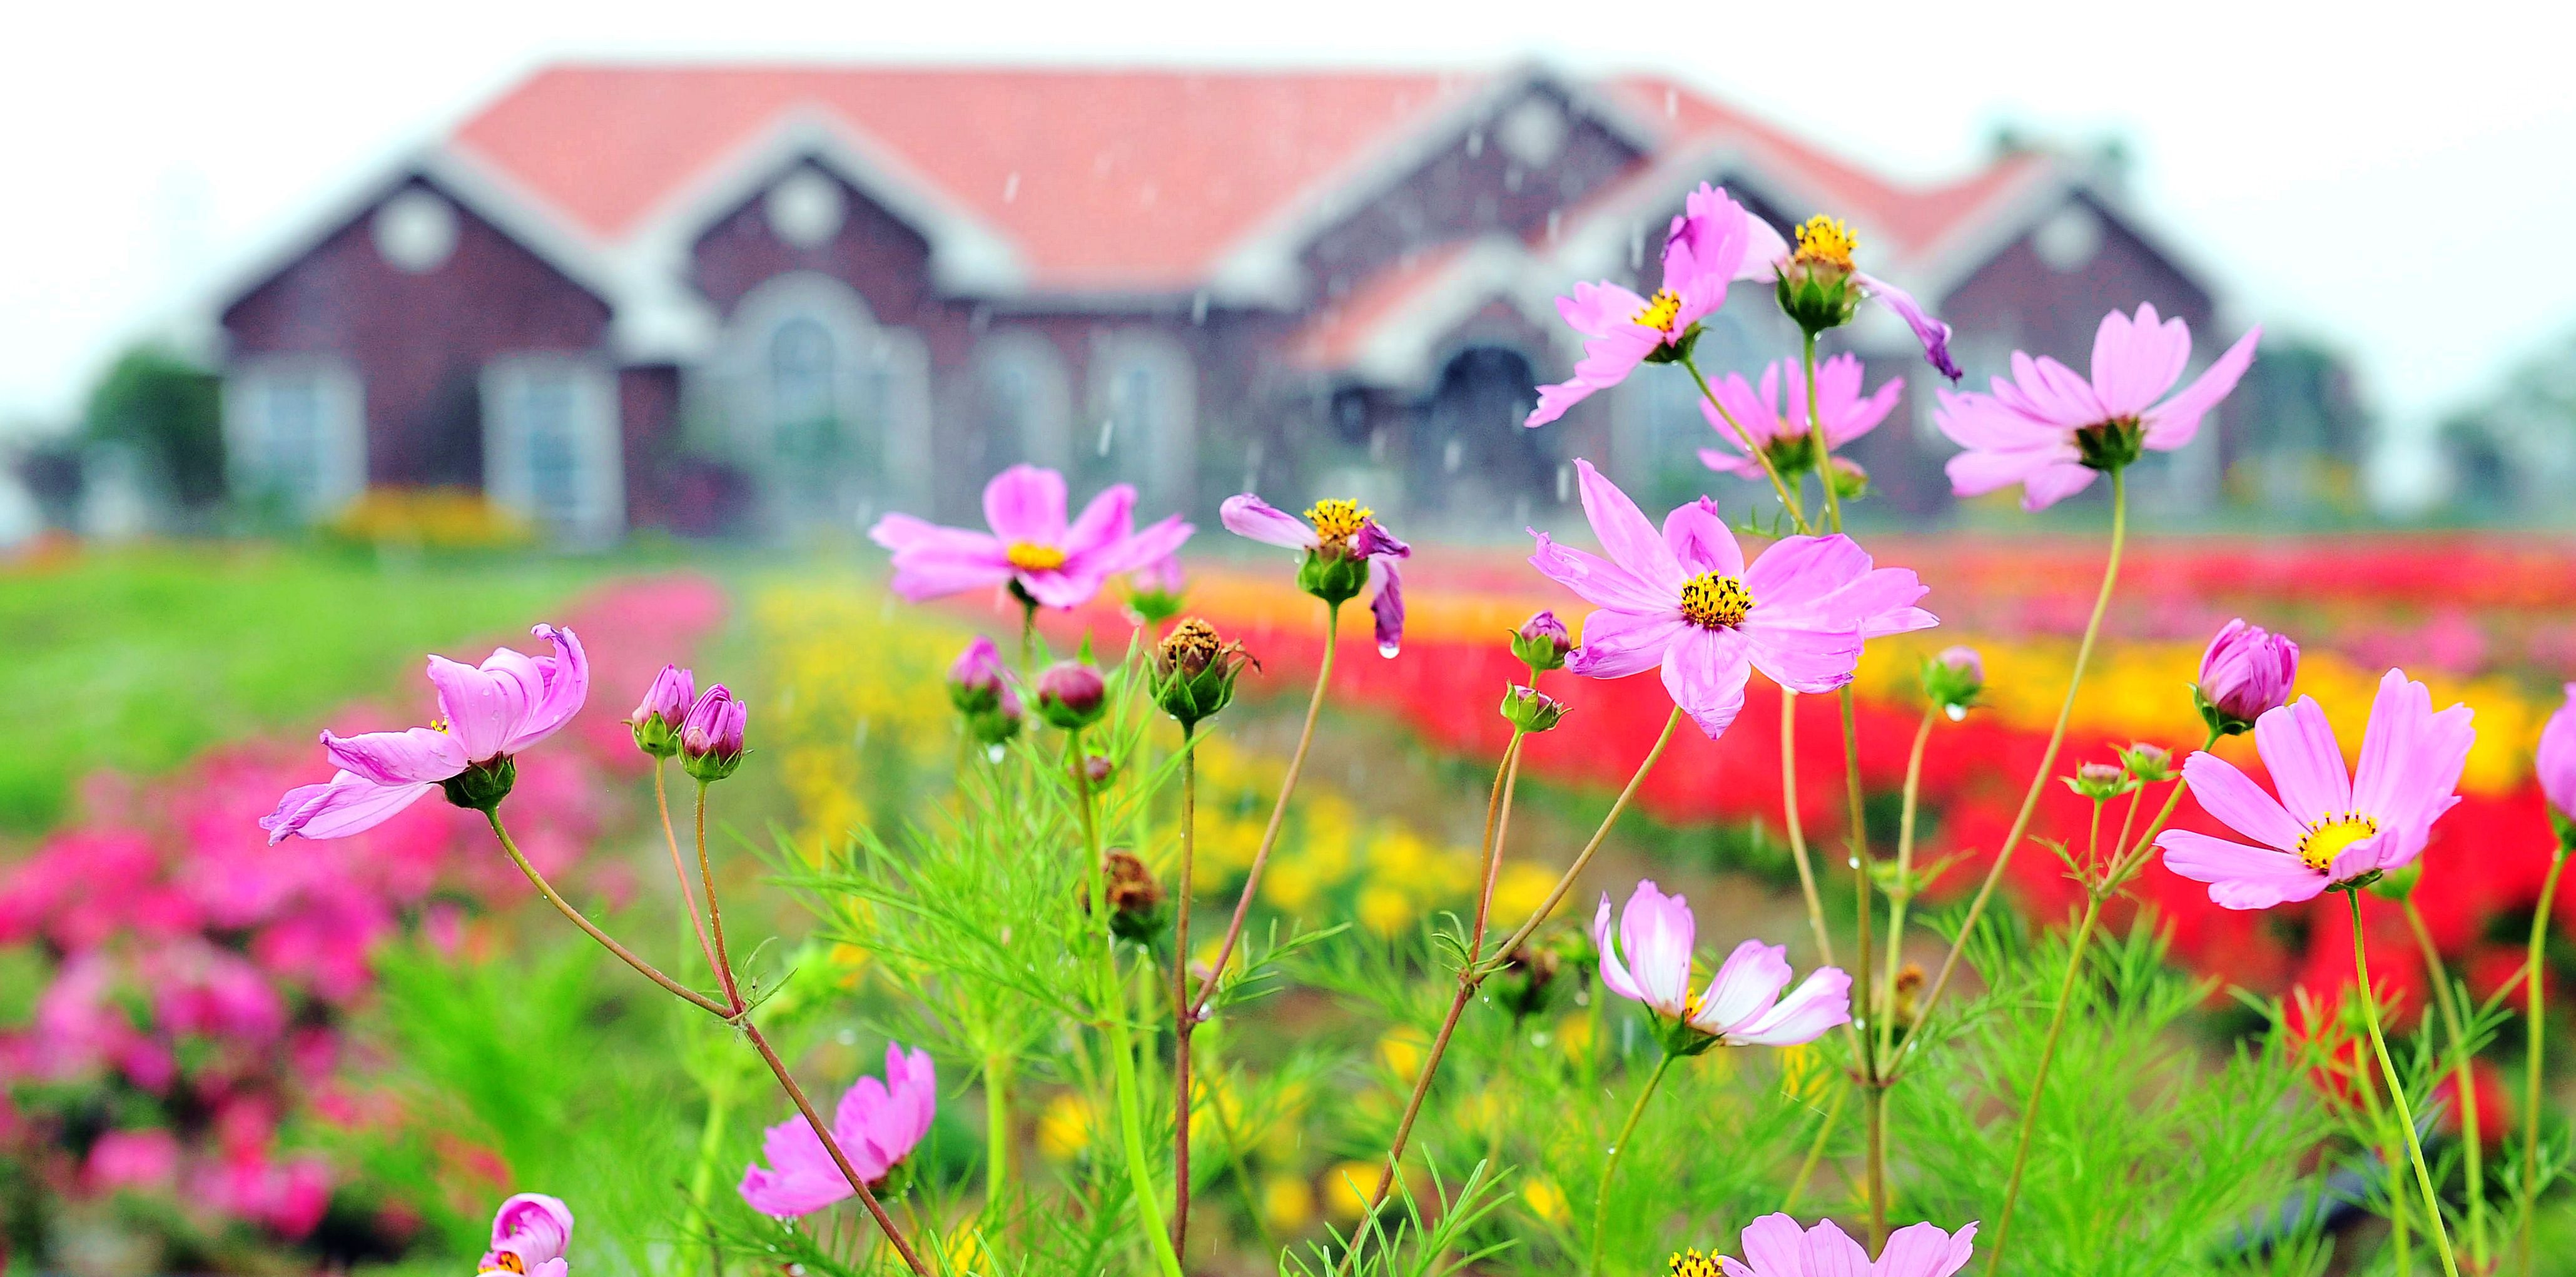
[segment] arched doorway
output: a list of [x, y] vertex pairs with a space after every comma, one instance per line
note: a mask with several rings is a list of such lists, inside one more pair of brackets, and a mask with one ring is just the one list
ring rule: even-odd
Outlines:
[[1561, 431], [1532, 431], [1520, 425], [1537, 401], [1533, 362], [1516, 349], [1499, 346], [1471, 346], [1450, 357], [1419, 404], [1408, 457], [1409, 508], [1443, 530], [1474, 534], [1518, 527], [1539, 508], [1555, 503]]

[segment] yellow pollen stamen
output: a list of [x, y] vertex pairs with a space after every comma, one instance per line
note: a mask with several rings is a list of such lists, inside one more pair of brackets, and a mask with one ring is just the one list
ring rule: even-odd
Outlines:
[[433, 716], [428, 725], [430, 729], [444, 734], [450, 731], [450, 725], [443, 715]]
[[501, 1251], [493, 1264], [479, 1268], [479, 1272], [507, 1271], [516, 1274], [526, 1274], [525, 1262], [515, 1252]]
[[1631, 321], [1637, 325], [1669, 333], [1678, 315], [1681, 303], [1677, 294], [1670, 288], [1658, 289]]
[[2380, 832], [2376, 821], [2368, 816], [2348, 813], [2323, 819], [2315, 823], [2301, 840], [2297, 852], [2304, 864], [2312, 870], [2327, 871], [2337, 856], [2355, 844]]
[[1739, 627], [1756, 602], [1739, 578], [1710, 572], [1692, 578], [1683, 585], [1681, 593], [1681, 609], [1687, 621], [1706, 629]]
[[1714, 1259], [1704, 1255], [1695, 1249], [1671, 1255], [1669, 1262], [1669, 1277], [1719, 1277], [1721, 1269]]
[[1320, 543], [1326, 546], [1347, 546], [1365, 524], [1373, 518], [1373, 509], [1361, 506], [1351, 499], [1333, 498], [1318, 501], [1305, 512], [1305, 517], [1315, 529]]
[[1015, 569], [1026, 571], [1045, 571], [1061, 567], [1068, 557], [1061, 548], [1026, 542], [1013, 542], [1006, 548], [1006, 558]]
[[1843, 221], [1820, 214], [1812, 217], [1797, 228], [1796, 261], [1826, 264], [1845, 270], [1854, 269], [1853, 254], [1858, 242]]

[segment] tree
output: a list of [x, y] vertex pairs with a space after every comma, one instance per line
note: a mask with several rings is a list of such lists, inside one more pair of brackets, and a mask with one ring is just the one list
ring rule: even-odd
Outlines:
[[84, 417], [84, 431], [91, 440], [116, 442], [131, 446], [155, 463], [168, 482], [171, 495], [182, 509], [201, 510], [222, 501], [226, 488], [218, 377], [165, 349], [147, 344], [131, 349], [117, 359], [91, 394]]

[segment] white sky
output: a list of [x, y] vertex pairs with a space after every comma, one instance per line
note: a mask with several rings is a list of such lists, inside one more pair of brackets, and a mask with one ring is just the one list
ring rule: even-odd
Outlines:
[[0, 426], [66, 418], [105, 357], [203, 292], [204, 282], [370, 165], [446, 127], [535, 65], [561, 56], [1469, 66], [1540, 56], [1576, 72], [1628, 68], [1675, 72], [1894, 175], [1933, 178], [1971, 167], [2004, 120], [2063, 140], [2125, 135], [2137, 160], [2135, 195], [2227, 288], [2239, 316], [2324, 337], [2354, 356], [2369, 393], [2400, 427], [2416, 427], [2576, 320], [2576, 101], [2563, 72], [2575, 20], [2561, 6], [2486, 4], [2374, 22], [2369, 5], [2276, 6], [2257, 0], [1776, 5], [1295, 0], [1291, 3], [1026, 3], [1022, 0], [665, 3], [660, 0], [459, 0], [434, 6], [240, 1], [225, 4], [15, 5], [0, 37]]

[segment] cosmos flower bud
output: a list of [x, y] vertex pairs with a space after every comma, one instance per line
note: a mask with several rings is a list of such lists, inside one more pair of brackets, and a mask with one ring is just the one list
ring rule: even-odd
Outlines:
[[2098, 763], [2080, 764], [2074, 776], [2065, 778], [2065, 782], [2074, 792], [2098, 802], [2107, 800], [2136, 787], [2121, 765]]
[[748, 707], [721, 684], [714, 685], [701, 695], [688, 713], [680, 734], [681, 757], [688, 774], [705, 784], [729, 777], [739, 765], [744, 754]]
[[2213, 733], [2233, 735], [2248, 731], [2263, 714], [2287, 703], [2295, 678], [2300, 650], [2293, 640], [2247, 624], [2241, 619], [2232, 620], [2214, 637], [2204, 655], [2195, 689], [2196, 706]]
[[1870, 481], [1866, 470], [1857, 462], [1845, 457], [1835, 456], [1830, 459], [1828, 474], [1838, 500], [1855, 501], [1866, 495]]
[[1580, 991], [1590, 985], [1599, 956], [1589, 937], [1579, 928], [1559, 928], [1526, 942], [1512, 952], [1487, 986], [1495, 1000], [1518, 1020], [1544, 1012], [1566, 990]]
[[1127, 611], [1139, 624], [1157, 626], [1179, 613], [1186, 590], [1186, 580], [1176, 555], [1170, 555], [1128, 576]]
[[1535, 688], [1518, 685], [1509, 686], [1500, 708], [1502, 716], [1523, 732], [1536, 733], [1550, 730], [1563, 718], [1569, 707]]
[[970, 716], [991, 711], [999, 705], [1004, 688], [1005, 671], [997, 648], [989, 638], [979, 635], [967, 645], [949, 668], [947, 679], [949, 695], [953, 705], [961, 712]]
[[967, 732], [978, 742], [989, 747], [1001, 745], [1017, 735], [1023, 724], [1024, 710], [1018, 693], [1006, 684], [1000, 688], [994, 705], [987, 709], [966, 713]]
[[2368, 883], [2368, 889], [2377, 895], [2392, 900], [2403, 901], [2410, 897], [2422, 875], [2422, 861], [2418, 859], [2384, 871], [2375, 880]]
[[2549, 719], [2542, 733], [2535, 761], [2538, 780], [2547, 800], [2563, 847], [2576, 847], [2576, 682], [2565, 685], [2567, 700]]
[[1082, 762], [1082, 778], [1095, 791], [1107, 785], [1115, 776], [1117, 769], [1115, 764], [1107, 757], [1095, 754], [1086, 754]]
[[2138, 741], [2120, 752], [2122, 764], [2131, 779], [2142, 782], [2158, 782], [2172, 779], [2175, 775], [2170, 750]]
[[1562, 668], [1572, 644], [1568, 629], [1552, 610], [1541, 610], [1530, 617], [1512, 634], [1511, 647], [1512, 653], [1536, 674]]
[[1062, 660], [1039, 674], [1035, 685], [1038, 715], [1052, 726], [1067, 730], [1079, 730], [1098, 721], [1106, 710], [1106, 681], [1100, 669], [1086, 663]]
[[627, 721], [638, 748], [657, 758], [667, 758], [679, 751], [678, 736], [682, 723], [695, 699], [694, 680], [692, 671], [666, 663]]
[[1921, 677], [1927, 698], [1953, 721], [1959, 721], [1978, 700], [1986, 680], [1980, 653], [1966, 646], [1953, 646], [1924, 661]]
[[1856, 281], [1853, 253], [1858, 243], [1845, 224], [1839, 220], [1818, 214], [1796, 228], [1796, 246], [1790, 257], [1777, 265], [1775, 297], [1782, 310], [1809, 336], [1849, 323], [1865, 293]]
[[[1135, 943], [1149, 943], [1162, 934], [1169, 921], [1163, 890], [1148, 866], [1130, 851], [1110, 850], [1103, 863], [1107, 897], [1111, 908], [1110, 928], [1117, 937]], [[1089, 913], [1089, 884], [1080, 887], [1083, 909]]]
[[1182, 621], [1156, 645], [1151, 690], [1157, 705], [1187, 729], [1223, 710], [1230, 704], [1242, 667], [1257, 664], [1239, 642], [1227, 643], [1209, 623], [1197, 617]]

